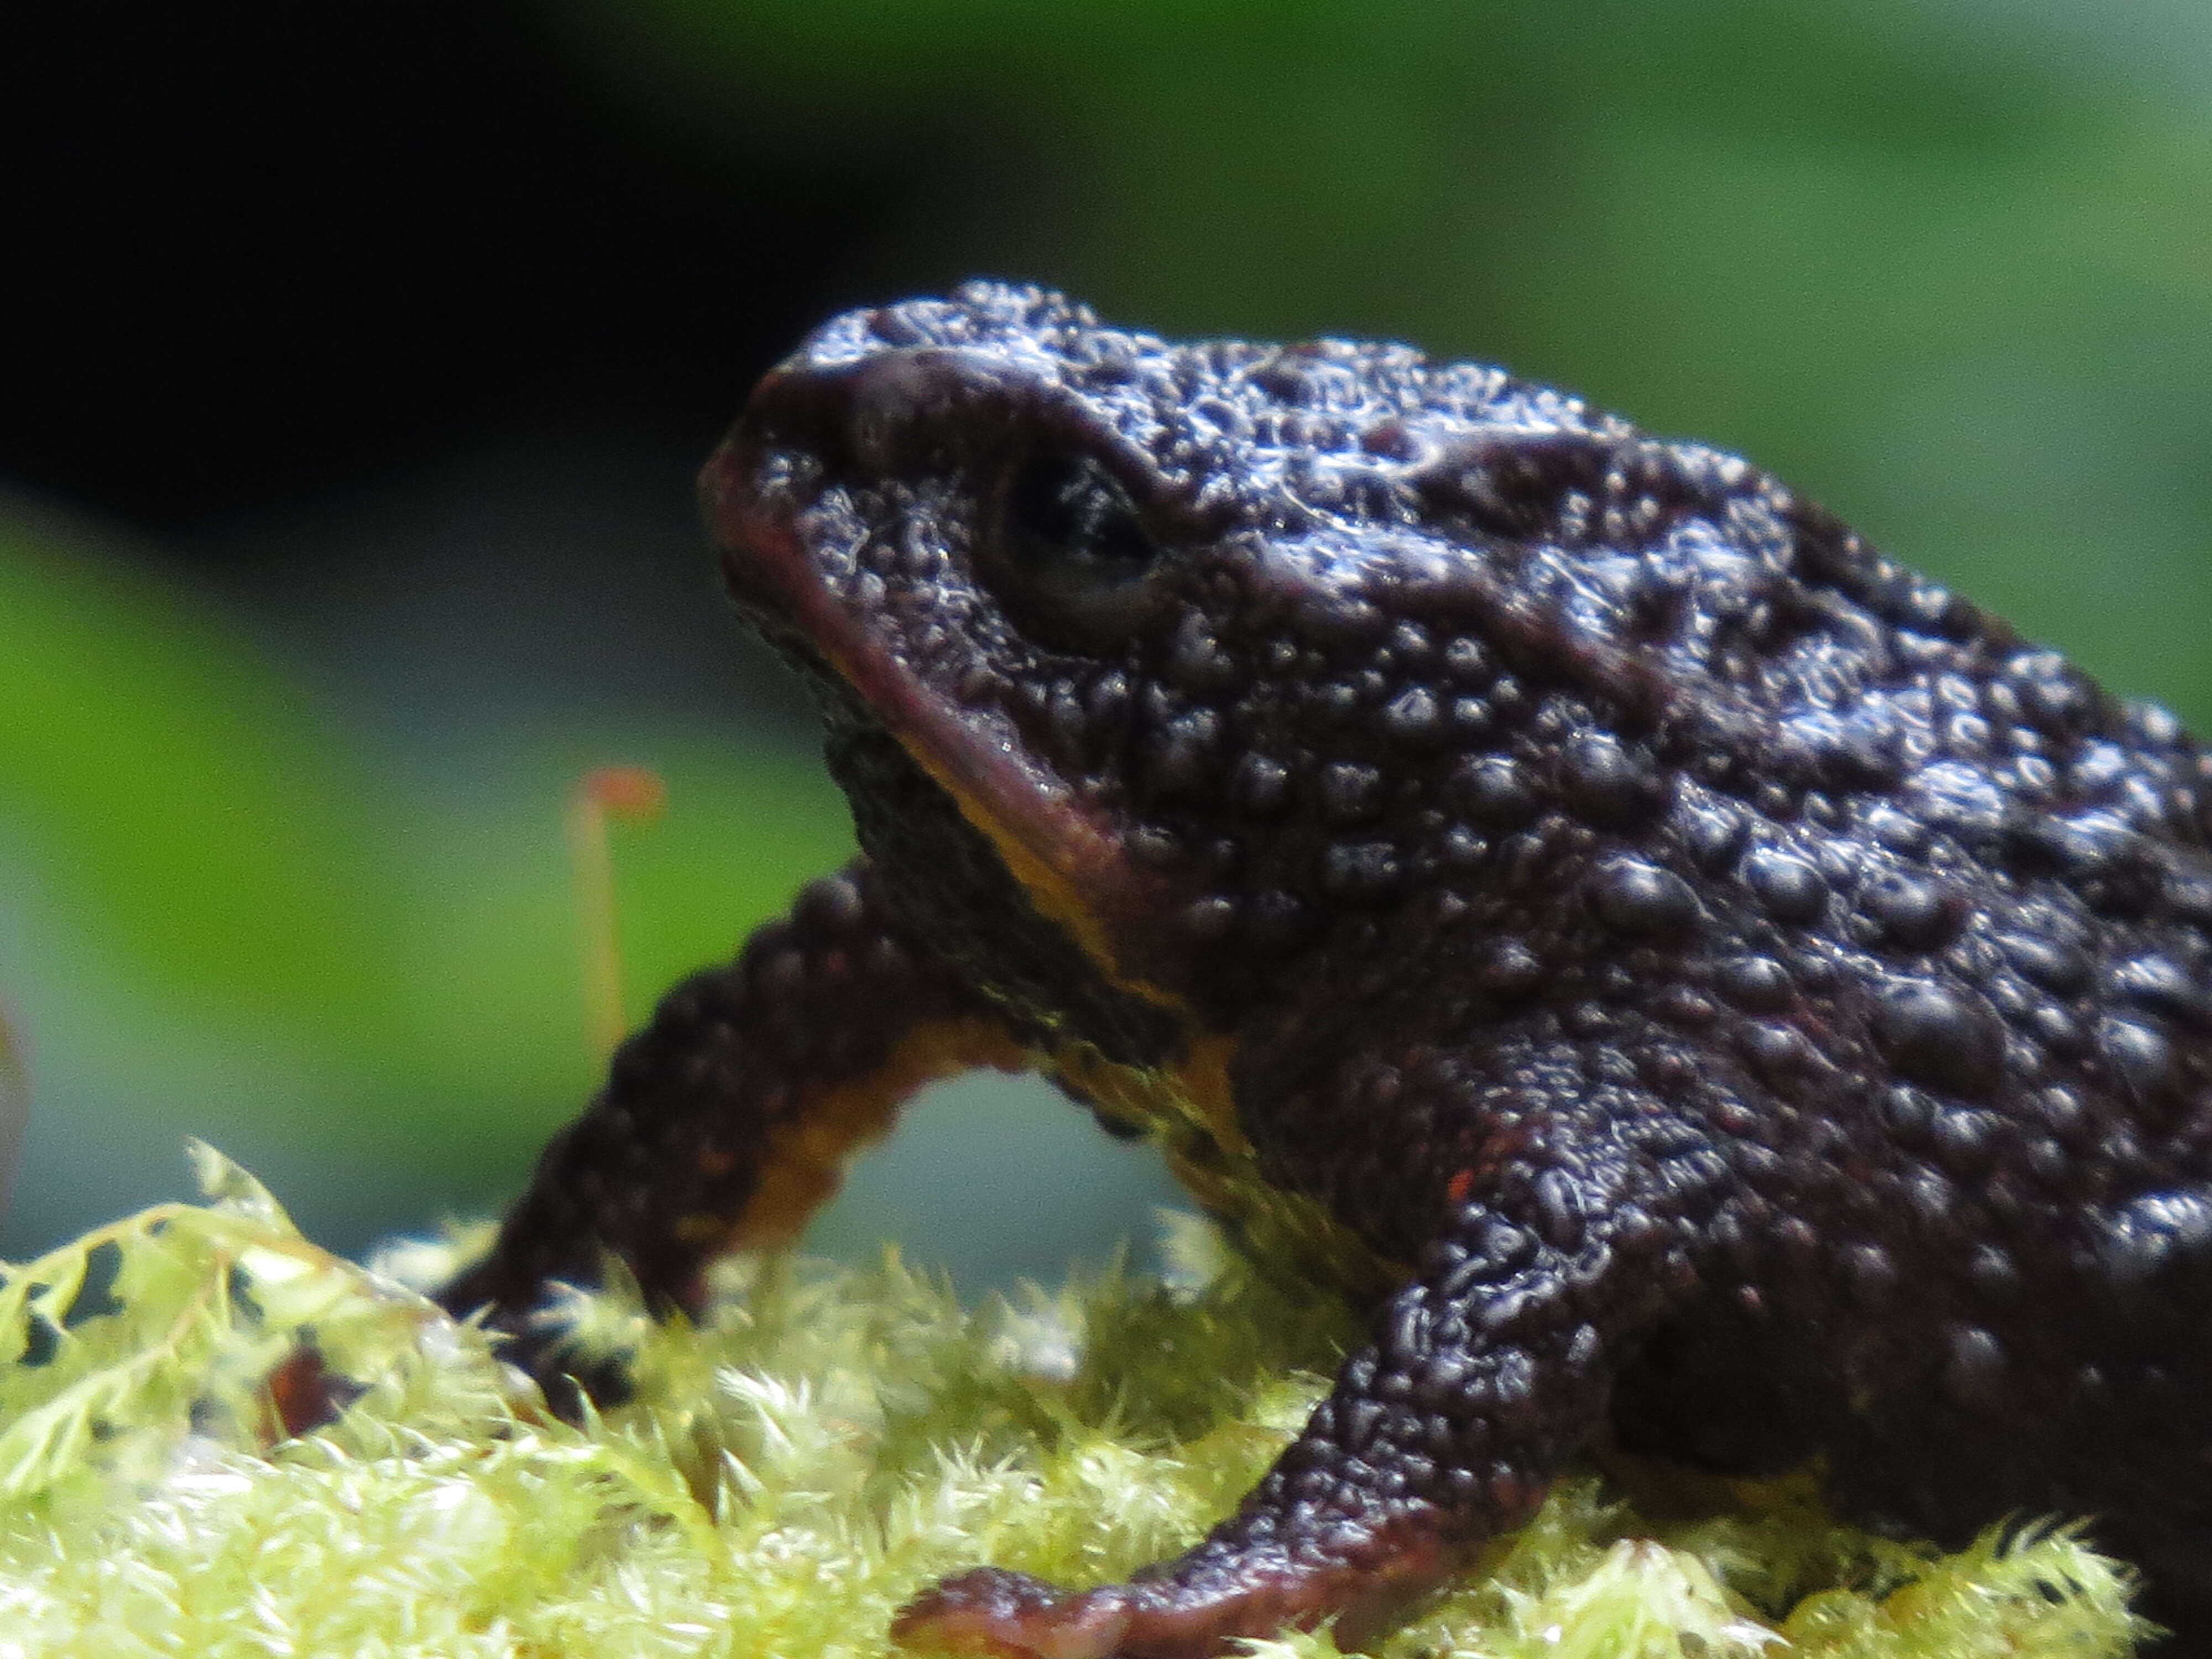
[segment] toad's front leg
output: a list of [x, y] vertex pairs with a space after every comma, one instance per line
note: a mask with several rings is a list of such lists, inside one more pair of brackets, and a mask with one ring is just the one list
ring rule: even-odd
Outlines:
[[1482, 1542], [1529, 1519], [1561, 1463], [1600, 1428], [1622, 1355], [1688, 1285], [1680, 1168], [1656, 1182], [1636, 1158], [1581, 1146], [1522, 1146], [1486, 1192], [1455, 1207], [1424, 1254], [1419, 1275], [1383, 1306], [1369, 1344], [1347, 1362], [1304, 1429], [1232, 1516], [1185, 1555], [1139, 1571], [1128, 1583], [1073, 1592], [1001, 1569], [976, 1570], [939, 1585], [906, 1607], [893, 1629], [900, 1640], [981, 1654], [1062, 1659], [1197, 1659], [1224, 1651], [1234, 1640], [1338, 1619], [1338, 1641], [1353, 1648], [1464, 1562]]
[[787, 1243], [836, 1186], [848, 1154], [886, 1129], [902, 1100], [930, 1080], [981, 1066], [1018, 1069], [1032, 1063], [1001, 1018], [891, 915], [866, 860], [805, 889], [787, 916], [756, 931], [734, 963], [698, 974], [668, 993], [648, 1024], [618, 1048], [600, 1094], [544, 1152], [528, 1190], [506, 1218], [493, 1251], [439, 1293], [456, 1314], [489, 1307], [492, 1323], [517, 1337], [517, 1356], [537, 1370], [554, 1369], [531, 1316], [554, 1281], [594, 1282], [607, 1253], [626, 1264], [656, 1312], [698, 1310], [706, 1266], [720, 1253]]

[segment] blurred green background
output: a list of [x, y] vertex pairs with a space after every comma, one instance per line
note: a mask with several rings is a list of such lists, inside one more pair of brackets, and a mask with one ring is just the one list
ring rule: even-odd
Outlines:
[[[2212, 9], [2198, 0], [1602, 0], [1572, 7], [1424, 0], [554, 0], [512, 5], [90, 7], [74, 22], [0, 22], [13, 264], [37, 296], [6, 321], [12, 381], [0, 444], [0, 992], [28, 1056], [37, 1103], [0, 1243], [14, 1257], [183, 1184], [182, 1136], [207, 1136], [274, 1183], [312, 1232], [341, 1247], [496, 1204], [591, 1086], [561, 806], [579, 774], [609, 761], [657, 767], [672, 792], [664, 822], [616, 836], [631, 1005], [733, 943], [848, 844], [798, 698], [720, 611], [688, 479], [754, 374], [829, 311], [988, 273], [1044, 279], [1165, 333], [1392, 335], [1565, 385], [1645, 424], [1747, 452], [1899, 553], [2067, 649], [2116, 688], [2212, 720]], [[1143, 1152], [1109, 1145], [1043, 1090], [996, 1082], [943, 1092], [863, 1165], [814, 1242], [850, 1254], [890, 1237], [976, 1289], [1101, 1252], [1170, 1190]]]

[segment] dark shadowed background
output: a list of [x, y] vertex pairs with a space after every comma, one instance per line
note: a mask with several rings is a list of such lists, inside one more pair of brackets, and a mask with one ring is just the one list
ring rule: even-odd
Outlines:
[[[270, 1180], [313, 1235], [340, 1247], [496, 1204], [591, 1086], [561, 807], [579, 774], [606, 761], [649, 763], [670, 782], [667, 817], [616, 842], [630, 1006], [733, 943], [848, 844], [800, 699], [722, 611], [690, 481], [754, 376], [830, 311], [989, 274], [1045, 279], [1162, 332], [1393, 335], [1565, 384], [1649, 426], [1745, 450], [1896, 551], [2069, 650], [2119, 690], [2212, 718], [2212, 13], [2200, 0], [238, 0], [0, 9], [0, 986], [37, 1099], [0, 1250], [15, 1257], [184, 1185], [183, 1135], [206, 1136]], [[860, 1172], [813, 1242], [849, 1254], [890, 1237], [975, 1289], [1101, 1252], [1169, 1192], [1145, 1152], [1113, 1145], [1044, 1091], [999, 1082], [936, 1096]]]

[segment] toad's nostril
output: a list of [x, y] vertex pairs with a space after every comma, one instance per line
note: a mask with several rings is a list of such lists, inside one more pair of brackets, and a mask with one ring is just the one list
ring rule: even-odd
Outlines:
[[938, 361], [941, 352], [903, 351], [872, 360], [850, 376], [847, 430], [853, 460], [863, 471], [892, 475], [927, 460], [944, 449], [961, 399], [962, 380]]
[[795, 362], [772, 370], [757, 386], [724, 447], [762, 453], [781, 450], [799, 452], [827, 460], [843, 456], [849, 449], [853, 388], [850, 371], [825, 370]]
[[927, 347], [878, 352], [857, 359], [822, 363], [799, 357], [772, 371], [755, 391], [738, 428], [742, 437], [759, 448], [802, 451], [831, 471], [878, 477], [909, 476], [957, 465], [975, 447], [1005, 425], [1007, 410], [1037, 398], [1037, 390], [1026, 378], [973, 350]]

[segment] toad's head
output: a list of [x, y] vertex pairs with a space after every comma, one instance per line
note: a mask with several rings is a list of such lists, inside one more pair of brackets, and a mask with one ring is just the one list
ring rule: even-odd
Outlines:
[[[1380, 949], [1411, 906], [1481, 868], [1498, 833], [1540, 816], [1561, 735], [1541, 727], [1549, 689], [1602, 669], [1574, 640], [1607, 635], [1635, 605], [1641, 564], [1610, 512], [1638, 494], [1633, 429], [1492, 368], [1436, 365], [1402, 345], [1169, 342], [1103, 325], [1088, 309], [1041, 289], [972, 283], [950, 296], [842, 315], [766, 378], [702, 479], [706, 508], [740, 606], [812, 682], [831, 722], [831, 757], [868, 850], [915, 920], [1015, 1008], [1131, 1057], [1235, 1017], [1321, 956]], [[1687, 487], [1640, 534], [1690, 516]]]

